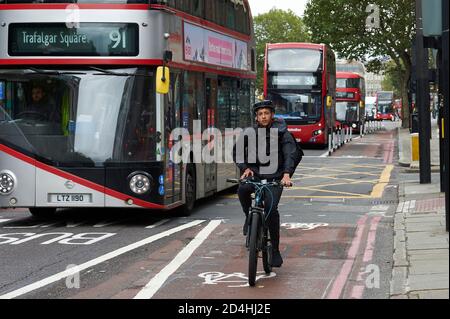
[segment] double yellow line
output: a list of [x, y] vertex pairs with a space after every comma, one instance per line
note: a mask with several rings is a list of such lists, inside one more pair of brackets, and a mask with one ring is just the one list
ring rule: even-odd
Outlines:
[[394, 167], [393, 165], [387, 165], [383, 171], [380, 177], [378, 184], [375, 185], [371, 193], [370, 197], [373, 198], [381, 198], [383, 194], [384, 190], [388, 184], [390, 180], [392, 171], [393, 171]]

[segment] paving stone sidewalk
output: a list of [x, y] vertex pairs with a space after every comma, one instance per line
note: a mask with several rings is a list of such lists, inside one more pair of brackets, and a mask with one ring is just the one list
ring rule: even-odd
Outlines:
[[[400, 182], [399, 189], [399, 204], [394, 219], [394, 262], [391, 283], [391, 289], [390, 294], [392, 299], [449, 299], [449, 236], [445, 228], [445, 203], [444, 194], [440, 192], [440, 187], [439, 183], [424, 185], [410, 181], [408, 182]], [[410, 157], [410, 148], [400, 146], [399, 153], [400, 165], [405, 166], [400, 162]], [[431, 143], [432, 161], [436, 163], [436, 154], [439, 155], [438, 143]], [[405, 144], [405, 133], [399, 129], [399, 145]]]

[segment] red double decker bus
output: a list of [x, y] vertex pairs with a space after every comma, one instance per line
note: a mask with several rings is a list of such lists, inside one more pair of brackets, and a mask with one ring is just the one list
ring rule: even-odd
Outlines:
[[351, 127], [358, 132], [364, 123], [365, 117], [365, 78], [359, 74], [351, 72], [336, 72], [336, 121], [338, 126], [347, 127]]
[[329, 135], [335, 127], [336, 64], [334, 52], [326, 44], [298, 43], [280, 43], [278, 44], [267, 44], [264, 71], [264, 97], [273, 101], [276, 108], [277, 117], [283, 118], [287, 123], [290, 130], [298, 142], [306, 144], [320, 145], [326, 147], [328, 143]]

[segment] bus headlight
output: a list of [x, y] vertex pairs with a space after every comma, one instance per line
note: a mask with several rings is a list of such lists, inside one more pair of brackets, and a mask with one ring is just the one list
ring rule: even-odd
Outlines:
[[0, 194], [3, 195], [8, 195], [12, 193], [15, 188], [17, 183], [15, 175], [12, 172], [8, 171], [3, 171], [1, 172], [0, 173]]
[[319, 129], [320, 130], [317, 130], [313, 132], [313, 136], [317, 136], [322, 134], [323, 132], [323, 131]]
[[136, 172], [132, 174], [131, 174], [129, 178], [129, 186], [130, 188], [135, 194], [142, 195], [149, 192], [151, 188], [152, 179], [150, 175], [144, 172]]
[[357, 126], [354, 122], [352, 125], [353, 130], [354, 129], [358, 128], [357, 127]]

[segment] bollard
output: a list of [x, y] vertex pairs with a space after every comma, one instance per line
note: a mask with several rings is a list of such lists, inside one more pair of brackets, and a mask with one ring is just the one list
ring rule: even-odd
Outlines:
[[328, 134], [328, 146], [329, 156], [331, 156], [332, 152], [332, 134]]
[[420, 159], [419, 153], [420, 155], [419, 148], [419, 133], [412, 133], [411, 136], [411, 160], [412, 162], [419, 161]]

